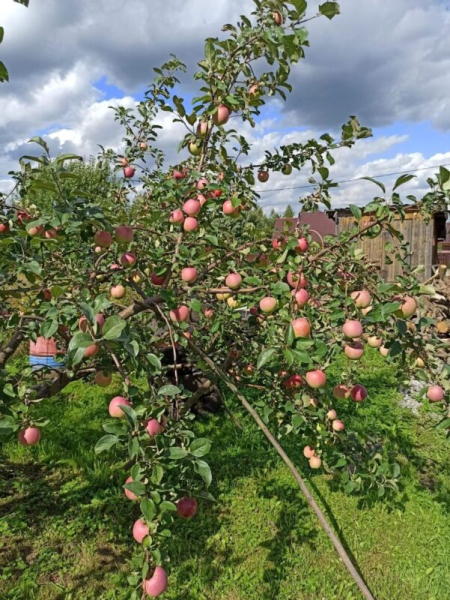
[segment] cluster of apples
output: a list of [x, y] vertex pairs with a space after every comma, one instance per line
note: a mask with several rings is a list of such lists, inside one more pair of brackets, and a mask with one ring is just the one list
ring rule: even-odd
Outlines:
[[[163, 593], [167, 589], [168, 581], [167, 573], [164, 568], [157, 565], [151, 575], [144, 580], [143, 587], [146, 594], [152, 597], [157, 597]], [[184, 496], [179, 499], [176, 504], [177, 512], [180, 518], [187, 519], [192, 518], [196, 513], [198, 509], [198, 504], [195, 498], [188, 496]], [[165, 431], [167, 424], [167, 418], [163, 415], [160, 419], [152, 418], [146, 420], [143, 424], [146, 432], [152, 439]], [[121, 407], [133, 405], [128, 399], [120, 396], [116, 396], [109, 402], [109, 413], [111, 417], [116, 418], [123, 419], [125, 414]], [[136, 542], [141, 544], [147, 536], [151, 533], [148, 525], [144, 519], [140, 518], [135, 521], [132, 530], [132, 534]], [[127, 498], [132, 501], [140, 501], [140, 498], [130, 490], [125, 487], [124, 491]], [[125, 484], [134, 482], [131, 476], [126, 479]]]
[[[47, 229], [45, 225], [38, 225], [27, 228], [27, 232], [30, 237], [40, 237], [42, 236], [46, 239], [55, 239], [61, 227], [54, 228], [48, 227]], [[17, 220], [20, 225], [24, 225], [28, 221], [32, 220], [33, 218], [29, 213], [23, 210], [17, 210]], [[3, 221], [0, 225], [0, 234], [7, 234], [10, 232], [10, 228], [9, 223]]]
[[[199, 143], [197, 140], [190, 142], [188, 149], [191, 155], [195, 157], [200, 156], [201, 152], [202, 152], [201, 139], [206, 136], [211, 125], [208, 121], [201, 121], [197, 127], [197, 136], [199, 139]], [[212, 122], [218, 126], [224, 126], [228, 121], [232, 112], [230, 108], [224, 104], [219, 104], [216, 111], [212, 117]]]
[[[343, 384], [338, 384], [333, 390], [334, 397], [338, 400], [346, 399], [350, 398], [356, 402], [362, 402], [368, 395], [366, 388], [359, 384], [352, 386], [351, 388]], [[343, 432], [345, 429], [345, 425], [343, 421], [338, 418], [337, 411], [332, 407], [328, 409], [326, 417], [330, 424], [333, 431], [337, 434]], [[304, 456], [309, 460], [309, 464], [312, 469], [319, 469], [322, 465], [322, 459], [316, 454], [316, 450], [310, 446], [306, 446], [304, 449]], [[312, 406], [317, 406], [317, 401], [313, 398], [311, 401]]]
[[[306, 446], [303, 451], [305, 458], [309, 459], [309, 464], [312, 469], [319, 469], [322, 465], [322, 459], [316, 454], [316, 450], [310, 446]], [[335, 433], [340, 433], [345, 430], [345, 426], [343, 422], [337, 418], [337, 414], [336, 409], [330, 408], [327, 413], [327, 419], [330, 421], [332, 429]]]
[[[134, 238], [134, 231], [132, 227], [125, 225], [120, 225], [114, 229], [114, 239], [110, 231], [97, 231], [94, 236], [95, 249], [95, 253], [99, 254], [104, 250], [109, 249], [114, 240], [119, 244], [128, 244], [132, 242]], [[115, 263], [110, 266], [110, 270], [119, 270], [122, 268], [129, 268], [135, 266], [137, 262], [137, 257], [132, 251], [124, 251], [119, 258], [119, 264]], [[124, 297], [126, 290], [124, 286], [120, 284], [111, 287], [110, 294], [115, 299], [120, 299]]]

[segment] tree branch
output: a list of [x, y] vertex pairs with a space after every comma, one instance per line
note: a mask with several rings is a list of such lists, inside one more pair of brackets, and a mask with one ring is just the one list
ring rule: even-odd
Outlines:
[[300, 474], [284, 450], [262, 420], [256, 411], [239, 391], [237, 387], [221, 369], [194, 343], [188, 340], [188, 345], [197, 355], [201, 357], [225, 384], [236, 396], [244, 407], [249, 413], [290, 470], [307, 501], [315, 513], [320, 523], [355, 582], [366, 600], [375, 600], [372, 594], [348, 555], [339, 539], [327, 521], [325, 516], [309, 490]]
[[3, 369], [6, 363], [14, 354], [22, 342], [25, 338], [25, 330], [20, 326], [4, 347], [0, 351], [0, 369]]

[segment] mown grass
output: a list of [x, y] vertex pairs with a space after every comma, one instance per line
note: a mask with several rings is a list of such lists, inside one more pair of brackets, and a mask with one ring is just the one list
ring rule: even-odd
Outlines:
[[[124, 499], [121, 487], [126, 474], [117, 467], [110, 468], [110, 459], [95, 457], [93, 451], [113, 388], [105, 390], [77, 383], [39, 409], [52, 420], [37, 448], [25, 449], [12, 442], [4, 448], [1, 461], [0, 518], [0, 598], [20, 600], [125, 600], [129, 595], [126, 564], [135, 549], [130, 530], [139, 508]], [[214, 473], [212, 491], [218, 502], [201, 502], [198, 515], [189, 522], [182, 521], [171, 543], [170, 587], [164, 598], [176, 600], [361, 600], [359, 593], [283, 465], [250, 420], [229, 399], [245, 431], [238, 431], [223, 414], [197, 423], [197, 433], [214, 441], [209, 461]], [[299, 439], [289, 439], [283, 444], [309, 479], [311, 486], [378, 600], [444, 600], [450, 597], [450, 466], [448, 445], [442, 434], [434, 430], [426, 412], [418, 419], [398, 406], [397, 374], [371, 352], [362, 367], [361, 381], [370, 387], [370, 400], [360, 406], [342, 404], [338, 409], [347, 422], [361, 431], [375, 432], [397, 453], [405, 471], [402, 488], [394, 500], [369, 505], [332, 489], [326, 475], [310, 476]]]

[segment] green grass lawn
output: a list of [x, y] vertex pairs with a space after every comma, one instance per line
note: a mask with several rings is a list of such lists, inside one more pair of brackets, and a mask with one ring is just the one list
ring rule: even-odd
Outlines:
[[[130, 529], [140, 509], [125, 499], [121, 487], [126, 474], [117, 467], [111, 471], [106, 458], [94, 456], [93, 447], [102, 433], [101, 427], [112, 391], [77, 383], [39, 409], [51, 419], [39, 447], [27, 449], [10, 442], [2, 451], [0, 470], [0, 598], [22, 600], [99, 600], [128, 598], [127, 563], [135, 548]], [[202, 502], [194, 520], [181, 522], [171, 544], [170, 585], [166, 600], [361, 600], [359, 593], [286, 469], [251, 421], [229, 400], [245, 430], [240, 433], [223, 414], [197, 423], [197, 433], [210, 438], [214, 442], [209, 460], [215, 477], [211, 488], [217, 503]], [[332, 489], [326, 475], [314, 475], [309, 481], [320, 503], [355, 559], [377, 600], [445, 600], [450, 598], [450, 453], [443, 434], [434, 430], [427, 411], [418, 419], [398, 407], [397, 376], [376, 353], [370, 353], [363, 366], [361, 379], [370, 389], [370, 399], [361, 406], [343, 404], [337, 407], [342, 417], [357, 428], [376, 432], [397, 452], [405, 471], [402, 489], [392, 501], [369, 505]], [[302, 440], [293, 438], [283, 442], [303, 474], [311, 476], [302, 453]]]

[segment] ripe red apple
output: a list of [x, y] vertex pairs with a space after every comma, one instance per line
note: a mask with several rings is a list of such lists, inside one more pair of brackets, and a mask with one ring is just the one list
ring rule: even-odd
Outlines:
[[[78, 323], [79, 328], [81, 332], [86, 332], [88, 328], [88, 322], [86, 317], [84, 316], [83, 316], [79, 318]], [[103, 326], [105, 322], [105, 320], [104, 316], [100, 313], [96, 315], [95, 319], [100, 331]]]
[[54, 229], [52, 228], [45, 231], [44, 236], [47, 239], [53, 239], [56, 237], [57, 233], [58, 232]]
[[348, 320], [344, 325], [342, 329], [344, 335], [348, 338], [353, 339], [361, 337], [363, 333], [363, 329], [361, 323], [355, 320]]
[[202, 121], [198, 124], [197, 129], [197, 136], [203, 138], [205, 137], [208, 131], [208, 124], [206, 121]]
[[238, 209], [234, 207], [231, 201], [230, 200], [226, 200], [223, 204], [222, 209], [224, 214], [229, 216], [231, 215], [235, 215], [238, 211]]
[[351, 389], [350, 393], [350, 397], [356, 402], [360, 402], [364, 401], [367, 397], [368, 393], [365, 387], [359, 384], [357, 384]]
[[214, 311], [211, 309], [205, 309], [204, 314], [205, 318], [210, 319], [212, 319], [214, 315]]
[[166, 571], [160, 566], [156, 566], [152, 576], [148, 578], [143, 581], [143, 588], [146, 594], [151, 597], [158, 597], [166, 591], [168, 583], [168, 579]]
[[197, 195], [197, 199], [199, 202], [201, 207], [203, 207], [206, 202], [207, 202], [207, 198], [202, 194], [198, 194], [200, 195]]
[[167, 424], [167, 418], [163, 415], [159, 421], [154, 418], [148, 420], [145, 428], [149, 436], [153, 437], [162, 433], [163, 433]]
[[276, 298], [270, 297], [265, 297], [260, 301], [259, 306], [261, 311], [266, 314], [270, 314], [274, 312], [276, 310], [278, 302], [277, 302]]
[[363, 316], [365, 316], [370, 313], [373, 309], [373, 305], [370, 305], [369, 307], [361, 309], [361, 312]]
[[406, 296], [402, 298], [397, 296], [392, 300], [395, 302], [400, 302], [401, 306], [399, 310], [395, 313], [399, 318], [403, 318], [405, 319], [413, 316], [417, 308], [417, 304], [414, 298], [410, 296]]
[[427, 398], [432, 402], [439, 402], [443, 400], [444, 398], [444, 392], [443, 388], [437, 385], [434, 385], [429, 387], [427, 393]]
[[308, 446], [307, 446], [305, 447], [304, 448], [303, 453], [305, 457], [306, 458], [310, 459], [311, 457], [315, 456], [315, 451], [312, 447]]
[[347, 357], [351, 360], [360, 360], [364, 353], [364, 346], [360, 342], [354, 341], [353, 342], [347, 343], [344, 350]]
[[132, 533], [134, 538], [138, 543], [142, 543], [145, 537], [149, 535], [149, 529], [147, 525], [141, 519], [137, 519], [139, 520], [136, 520], [133, 526]]
[[278, 11], [274, 11], [272, 14], [273, 19], [276, 24], [276, 25], [281, 26], [283, 23], [283, 18], [282, 14]]
[[121, 256], [119, 260], [120, 264], [125, 267], [130, 267], [135, 265], [137, 260], [136, 255], [132, 252], [126, 252], [121, 255]]
[[112, 374], [104, 371], [98, 371], [96, 374], [94, 379], [95, 383], [101, 387], [106, 387], [110, 385], [112, 381]]
[[196, 218], [194, 217], [187, 217], [184, 222], [183, 226], [185, 231], [189, 231], [188, 232], [196, 230], [198, 227], [198, 222]]
[[[125, 488], [124, 491], [127, 498], [133, 501], [138, 501], [141, 499], [129, 490]], [[131, 476], [127, 478], [125, 482], [126, 484], [129, 483], [133, 482], [133, 480]]]
[[187, 519], [193, 517], [196, 513], [198, 508], [198, 504], [195, 498], [188, 497], [184, 497], [177, 501], [177, 512], [180, 517]]
[[0, 223], [0, 234], [4, 234], [8, 233], [10, 229], [9, 230], [9, 225], [5, 223]]
[[32, 426], [25, 429], [20, 430], [18, 436], [18, 441], [20, 445], [27, 446], [33, 446], [38, 444], [41, 438], [41, 432], [39, 428], [34, 426]]
[[373, 348], [380, 348], [380, 347], [382, 344], [382, 338], [375, 336], [369, 336], [367, 340], [368, 345]]
[[27, 230], [28, 234], [32, 237], [36, 236], [40, 236], [43, 232], [44, 231], [44, 227], [41, 225], [33, 227], [32, 227]]
[[112, 237], [111, 234], [107, 231], [97, 231], [94, 236], [94, 243], [98, 246], [102, 248], [107, 248], [111, 245], [112, 241]]
[[242, 278], [240, 274], [236, 273], [230, 273], [226, 278], [225, 282], [228, 287], [233, 290], [236, 290], [241, 286], [242, 282]]
[[131, 178], [134, 176], [135, 172], [135, 168], [130, 166], [126, 166], [123, 170], [124, 176], [126, 178]]
[[129, 243], [133, 240], [134, 234], [133, 228], [131, 227], [122, 225], [122, 226], [117, 227], [115, 230], [115, 236], [116, 240], [120, 243]]
[[309, 246], [308, 242], [306, 238], [299, 238], [298, 240], [298, 244], [295, 250], [298, 253], [303, 253], [307, 251]]
[[187, 173], [186, 169], [183, 168], [181, 171], [176, 169], [174, 170], [173, 171], [173, 178], [177, 181], [184, 179], [187, 175]]
[[206, 178], [202, 178], [198, 180], [196, 184], [196, 188], [199, 190], [202, 190], [206, 188], [209, 184], [208, 180]]
[[297, 374], [289, 377], [282, 382], [284, 387], [287, 389], [299, 389], [303, 384], [303, 379], [301, 375]]
[[121, 270], [122, 268], [119, 264], [115, 263], [110, 265], [110, 270]]
[[111, 295], [114, 299], [120, 299], [124, 297], [126, 291], [124, 286], [120, 285], [115, 285], [117, 286], [112, 286], [110, 291]]
[[128, 166], [129, 163], [127, 159], [128, 158], [122, 157], [120, 161], [120, 164], [124, 167]]
[[306, 338], [310, 337], [311, 328], [310, 324], [307, 318], [298, 318], [290, 322], [293, 329], [295, 338]]
[[186, 305], [182, 305], [176, 309], [171, 310], [169, 313], [170, 319], [174, 322], [183, 322], [189, 320], [190, 314], [190, 310]]
[[280, 250], [284, 248], [285, 244], [284, 240], [283, 240], [279, 238], [277, 239], [273, 239], [272, 241], [272, 245], [273, 249], [278, 250]]
[[123, 419], [126, 416], [124, 412], [120, 407], [125, 405], [126, 406], [132, 406], [131, 402], [125, 398], [120, 396], [116, 396], [110, 401], [108, 410], [111, 417]]
[[349, 388], [345, 385], [344, 384], [340, 384], [336, 386], [335, 386], [333, 390], [333, 394], [335, 398], [339, 400], [346, 399], [350, 397], [350, 392]]
[[84, 358], [89, 358], [93, 357], [97, 355], [100, 349], [98, 344], [92, 344], [86, 348], [84, 354], [83, 353]]
[[351, 297], [355, 302], [355, 306], [358, 308], [366, 309], [371, 303], [371, 296], [369, 292], [365, 290], [359, 290], [361, 291], [356, 291], [351, 293]]
[[332, 426], [333, 430], [337, 432], [339, 432], [344, 431], [345, 427], [344, 423], [342, 421], [338, 420], [334, 420]]
[[189, 199], [184, 203], [183, 208], [184, 212], [189, 216], [195, 217], [193, 216], [197, 216], [201, 209], [201, 205], [199, 201], [195, 199]]
[[187, 267], [181, 270], [181, 277], [184, 282], [189, 283], [193, 283], [197, 280], [198, 276], [198, 273], [195, 267]]
[[268, 181], [269, 179], [269, 172], [264, 170], [262, 170], [258, 172], [258, 180], [262, 183], [264, 183]]
[[216, 189], [211, 192], [211, 196], [215, 198], [219, 198], [223, 195], [223, 191], [220, 189]]
[[152, 285], [160, 286], [163, 285], [163, 284], [165, 280], [165, 275], [158, 275], [154, 272], [153, 271], [150, 277]]
[[309, 462], [310, 468], [314, 469], [318, 469], [321, 467], [322, 463], [321, 459], [320, 458], [316, 456], [312, 456], [309, 460]]
[[30, 214], [25, 211], [21, 210], [19, 210], [17, 214], [18, 220], [20, 224], [22, 224], [26, 221], [31, 219], [32, 218]]
[[177, 210], [172, 211], [169, 218], [169, 222], [171, 223], [178, 224], [182, 224], [184, 220], [184, 216], [181, 210], [177, 209]]
[[309, 298], [309, 296], [308, 292], [304, 289], [301, 289], [297, 291], [293, 290], [292, 293], [299, 308], [301, 308], [305, 306], [308, 302]]
[[380, 354], [384, 357], [387, 357], [389, 353], [389, 349], [383, 346], [382, 345], [379, 349]]
[[336, 420], [337, 418], [337, 414], [336, 410], [332, 409], [330, 409], [327, 413], [327, 418], [331, 421]]
[[306, 277], [301, 272], [300, 274], [292, 272], [288, 272], [287, 277], [287, 281], [290, 286], [290, 287], [299, 289], [307, 287], [308, 283], [308, 281]]
[[309, 386], [315, 389], [321, 388], [325, 386], [327, 380], [326, 375], [323, 371], [319, 370], [307, 372], [305, 377], [307, 382]]
[[217, 107], [218, 108], [217, 112], [213, 115], [213, 121], [216, 125], [221, 126], [225, 125], [228, 121], [232, 111], [226, 105], [222, 104]]

